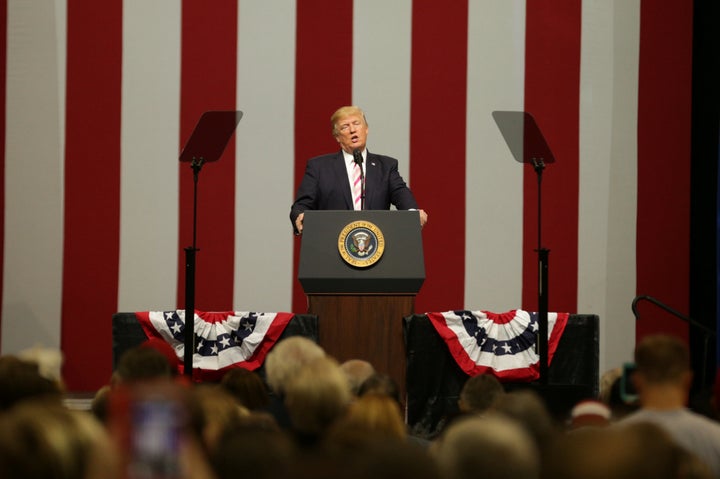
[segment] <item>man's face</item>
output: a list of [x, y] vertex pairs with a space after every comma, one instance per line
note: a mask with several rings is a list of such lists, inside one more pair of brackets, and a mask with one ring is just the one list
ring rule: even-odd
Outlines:
[[368, 131], [367, 125], [361, 115], [354, 114], [341, 118], [336, 125], [336, 139], [342, 149], [348, 153], [352, 153], [356, 149], [362, 150], [365, 148]]

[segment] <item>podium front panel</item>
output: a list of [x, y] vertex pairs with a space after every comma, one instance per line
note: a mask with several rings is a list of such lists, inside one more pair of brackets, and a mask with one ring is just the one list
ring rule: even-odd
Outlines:
[[[298, 277], [306, 294], [416, 294], [424, 282], [425, 273], [419, 213], [415, 211], [397, 211], [370, 210], [366, 211], [305, 211]], [[384, 239], [384, 251], [379, 260], [370, 266], [362, 267], [352, 266], [342, 257], [339, 247], [339, 240], [342, 232], [350, 223], [364, 221], [374, 224], [381, 232]]]

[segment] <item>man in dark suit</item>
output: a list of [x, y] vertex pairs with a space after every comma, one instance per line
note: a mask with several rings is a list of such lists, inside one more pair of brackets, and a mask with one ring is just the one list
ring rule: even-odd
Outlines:
[[[331, 118], [333, 136], [341, 147], [339, 152], [316, 157], [309, 160], [294, 203], [291, 208], [290, 217], [295, 234], [302, 234], [304, 210], [336, 210], [359, 209], [375, 210], [388, 209], [393, 205], [400, 210], [418, 210], [422, 227], [427, 221], [427, 215], [424, 210], [418, 208], [415, 198], [398, 171], [398, 161], [391, 157], [370, 153], [366, 147], [368, 125], [363, 111], [355, 106], [346, 106], [337, 110]], [[364, 189], [362, 183], [358, 168], [362, 168], [364, 176]]]

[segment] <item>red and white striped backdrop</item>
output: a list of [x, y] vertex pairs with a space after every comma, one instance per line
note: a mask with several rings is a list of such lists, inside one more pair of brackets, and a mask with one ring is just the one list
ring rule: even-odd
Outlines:
[[[416, 301], [417, 311], [536, 309], [536, 177], [531, 168], [515, 163], [492, 119], [492, 110], [527, 110], [535, 116], [557, 158], [543, 177], [543, 244], [550, 249], [550, 310], [600, 314], [602, 370], [628, 360], [637, 335], [629, 304], [636, 294], [651, 294], [686, 312], [688, 301], [691, 40], [693, 7], [685, 0], [609, 2], [605, 0], [392, 0], [106, 0], [99, 2], [76, 0], [0, 1], [2, 93], [6, 113], [0, 125], [3, 159], [1, 353], [6, 354], [38, 344], [62, 348], [66, 358], [64, 373], [71, 390], [91, 390], [107, 381], [111, 367], [111, 316], [114, 312], [184, 308], [184, 248], [191, 245], [192, 172], [177, 156], [203, 110], [240, 109], [245, 113], [232, 143], [219, 162], [206, 165], [200, 173], [196, 307], [203, 310], [305, 311], [306, 302], [294, 275], [299, 243], [292, 235], [287, 213], [308, 157], [336, 150], [327, 125], [334, 108], [351, 102], [365, 108], [370, 125], [369, 149], [399, 158], [402, 172], [431, 219], [423, 232], [427, 279]], [[683, 331], [666, 319], [651, 327]]]

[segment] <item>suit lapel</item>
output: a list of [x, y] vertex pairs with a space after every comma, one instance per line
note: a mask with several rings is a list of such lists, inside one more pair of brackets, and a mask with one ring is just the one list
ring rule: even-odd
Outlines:
[[373, 209], [369, 206], [373, 204], [373, 200], [378, 189], [379, 173], [375, 156], [368, 151], [366, 162], [365, 175], [365, 182], [366, 186], [365, 193], [365, 209]]
[[342, 189], [347, 209], [353, 209], [352, 193], [348, 176], [347, 169], [342, 151], [339, 151], [335, 157], [333, 168], [336, 184], [344, 185]]

